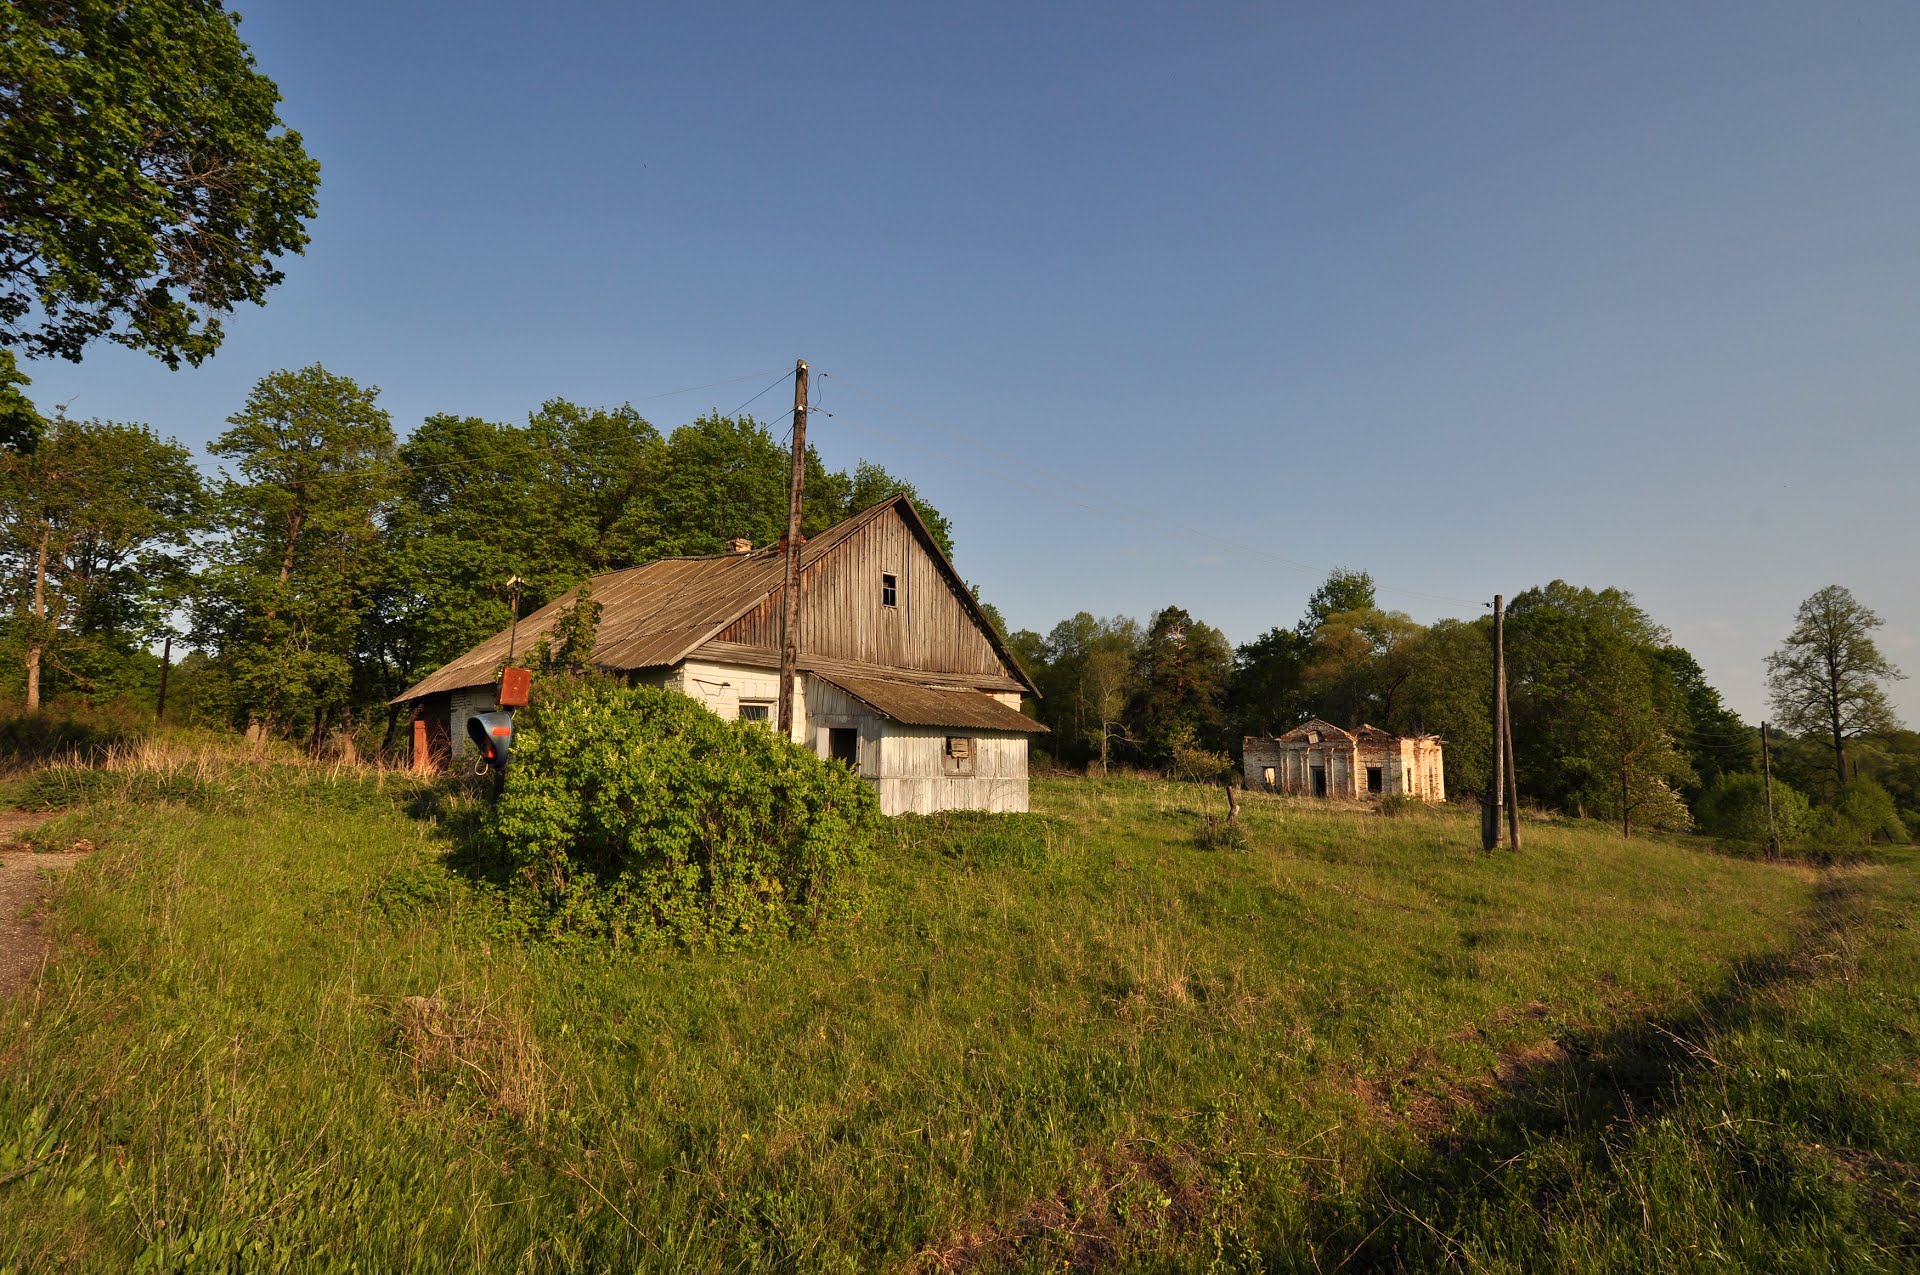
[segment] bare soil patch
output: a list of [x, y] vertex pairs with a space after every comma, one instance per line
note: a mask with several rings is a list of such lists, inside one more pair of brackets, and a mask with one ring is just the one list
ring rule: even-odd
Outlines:
[[92, 845], [79, 842], [74, 849], [53, 853], [36, 853], [19, 843], [19, 838], [47, 819], [45, 815], [0, 812], [0, 997], [10, 996], [23, 988], [43, 966], [50, 943], [39, 922], [52, 884], [52, 873], [62, 872], [87, 857]]

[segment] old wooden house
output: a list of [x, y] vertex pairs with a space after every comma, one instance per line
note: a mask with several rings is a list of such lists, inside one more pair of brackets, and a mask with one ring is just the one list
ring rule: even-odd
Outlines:
[[[1021, 696], [1038, 692], [904, 495], [897, 495], [820, 533], [800, 547], [800, 647], [794, 705], [795, 737], [820, 755], [845, 762], [874, 785], [886, 814], [969, 809], [1022, 812], [1028, 808], [1028, 740], [1046, 728], [1020, 711]], [[786, 550], [737, 542], [724, 555], [667, 559], [591, 579], [592, 597], [603, 606], [592, 659], [596, 667], [690, 695], [721, 716], [775, 725]], [[464, 751], [466, 717], [494, 706], [494, 682], [507, 655], [509, 635], [505, 629], [403, 692], [394, 702], [413, 705], [418, 740], [433, 764], [443, 765]], [[516, 638], [524, 652], [576, 598], [571, 591], [520, 622]]]
[[1442, 741], [1436, 735], [1398, 736], [1364, 723], [1350, 732], [1314, 718], [1279, 736], [1248, 736], [1243, 739], [1244, 776], [1248, 787], [1291, 794], [1352, 799], [1377, 799], [1393, 795], [1438, 802], [1445, 800]]

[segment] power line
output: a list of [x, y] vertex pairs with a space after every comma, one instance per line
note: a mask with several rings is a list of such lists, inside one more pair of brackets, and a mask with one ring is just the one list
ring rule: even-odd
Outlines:
[[738, 417], [747, 407], [773, 389], [789, 380], [795, 374], [790, 370], [783, 373], [772, 382], [741, 405], [728, 415], [732, 417]]

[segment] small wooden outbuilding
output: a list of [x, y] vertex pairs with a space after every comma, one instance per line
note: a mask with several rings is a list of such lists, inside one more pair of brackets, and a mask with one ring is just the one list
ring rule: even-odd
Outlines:
[[[896, 495], [824, 531], [801, 547], [800, 655], [795, 683], [795, 738], [820, 755], [840, 760], [872, 783], [887, 814], [963, 809], [1022, 812], [1028, 808], [1028, 740], [1047, 728], [1019, 711], [1022, 695], [1039, 693], [904, 495]], [[592, 660], [595, 667], [692, 696], [723, 717], [775, 724], [786, 550], [735, 541], [729, 554], [661, 560], [588, 581], [602, 610]], [[466, 750], [465, 718], [493, 707], [493, 684], [506, 658], [509, 638], [505, 629], [400, 694], [393, 702], [411, 704], [430, 764], [445, 765]], [[517, 639], [524, 652], [578, 596], [572, 590], [520, 622]]]
[[1291, 794], [1352, 799], [1379, 799], [1390, 795], [1437, 802], [1446, 800], [1442, 741], [1434, 735], [1398, 736], [1364, 723], [1350, 732], [1315, 717], [1280, 736], [1248, 736], [1243, 739], [1244, 776], [1248, 787]]

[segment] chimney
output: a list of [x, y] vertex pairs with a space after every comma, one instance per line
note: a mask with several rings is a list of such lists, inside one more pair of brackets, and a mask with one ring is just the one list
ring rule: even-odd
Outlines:
[[[788, 552], [788, 538], [787, 534], [783, 532], [780, 537], [779, 542], [779, 551], [783, 556]], [[799, 539], [799, 545], [803, 548], [808, 539], [802, 534]]]
[[748, 539], [738, 537], [727, 540], [726, 545], [726, 551], [728, 555], [736, 556], [750, 554], [753, 548], [752, 541]]

